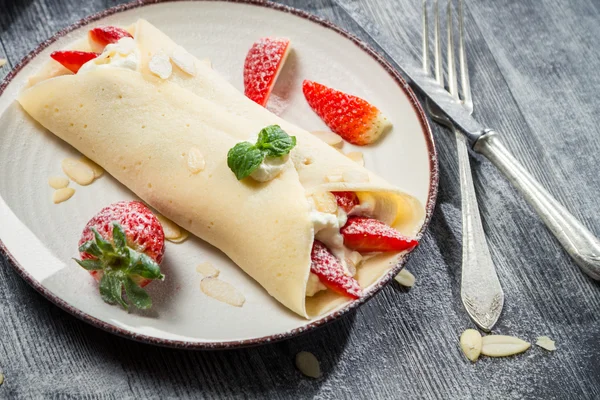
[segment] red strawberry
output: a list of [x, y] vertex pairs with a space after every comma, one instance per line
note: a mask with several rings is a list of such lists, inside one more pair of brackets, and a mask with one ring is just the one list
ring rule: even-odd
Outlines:
[[118, 27], [112, 26], [103, 26], [101, 27], [94, 28], [89, 31], [89, 35], [90, 39], [97, 43], [101, 46], [104, 47], [109, 44], [118, 42], [121, 38], [126, 37], [133, 37], [129, 32], [124, 29]]
[[122, 201], [104, 208], [89, 221], [84, 229], [79, 242], [80, 260], [76, 260], [78, 264], [90, 272], [99, 283], [100, 294], [105, 302], [112, 304], [118, 303], [127, 310], [128, 306], [122, 297], [123, 286], [129, 300], [135, 306], [143, 309], [151, 307], [151, 299], [142, 288], [155, 279], [163, 280], [159, 265], [164, 255], [164, 234], [161, 224], [148, 207], [138, 201]]
[[362, 293], [362, 289], [359, 284], [352, 276], [346, 275], [343, 267], [335, 256], [321, 242], [314, 240], [311, 256], [311, 272], [318, 276], [321, 282], [330, 289], [342, 295], [357, 299], [361, 297]]
[[332, 192], [336, 199], [338, 206], [342, 208], [346, 213], [350, 213], [351, 210], [356, 206], [360, 204], [359, 199], [355, 192]]
[[290, 43], [289, 39], [283, 38], [268, 38], [262, 38], [255, 42], [247, 54], [244, 65], [244, 81], [245, 95], [252, 100], [261, 105], [265, 106], [280, 71], [288, 54], [290, 47]]
[[378, 220], [370, 218], [356, 217], [351, 217], [340, 231], [344, 239], [344, 245], [353, 250], [360, 252], [397, 252], [414, 248], [418, 244], [417, 240], [405, 237], [393, 228]]
[[64, 51], [57, 51], [53, 52], [50, 56], [55, 60], [74, 73], [78, 72], [82, 65], [98, 56], [98, 54], [91, 52], [68, 50]]
[[329, 127], [333, 131], [352, 144], [365, 145], [375, 142], [391, 124], [381, 113], [378, 109], [361, 98], [341, 92], [312, 81], [304, 80], [302, 88], [307, 101], [310, 106]]

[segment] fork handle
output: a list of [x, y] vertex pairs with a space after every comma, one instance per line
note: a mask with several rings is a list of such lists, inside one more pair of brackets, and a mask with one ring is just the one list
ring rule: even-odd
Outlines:
[[596, 280], [600, 280], [600, 241], [555, 199], [541, 185], [512, 155], [499, 139], [496, 132], [489, 130], [475, 142], [473, 149], [490, 160], [521, 193], [538, 214], [567, 252], [587, 275]]

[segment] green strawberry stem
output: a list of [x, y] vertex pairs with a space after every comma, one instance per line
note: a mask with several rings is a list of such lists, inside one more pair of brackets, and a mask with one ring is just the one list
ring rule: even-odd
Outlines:
[[128, 246], [124, 230], [119, 223], [113, 221], [113, 244], [103, 238], [94, 227], [90, 228], [94, 235], [94, 239], [84, 243], [80, 246], [79, 251], [95, 257], [95, 259], [75, 260], [80, 266], [89, 271], [103, 271], [99, 286], [99, 291], [102, 298], [107, 304], [117, 304], [128, 311], [129, 304], [123, 299], [123, 292], [125, 291], [127, 298], [132, 305], [140, 309], [149, 309], [152, 305], [152, 300], [145, 290], [140, 287], [133, 278], [138, 277], [153, 280], [164, 280], [164, 276], [161, 272], [158, 263], [146, 254], [137, 251]]

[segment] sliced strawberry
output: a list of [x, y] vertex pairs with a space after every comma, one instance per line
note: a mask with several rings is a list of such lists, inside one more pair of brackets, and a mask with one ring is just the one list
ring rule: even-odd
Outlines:
[[76, 260], [78, 264], [87, 270], [100, 284], [100, 292], [104, 300], [111, 304], [117, 303], [127, 309], [127, 304], [122, 298], [122, 290], [124, 286], [129, 299], [137, 308], [148, 308], [152, 305], [150, 298], [142, 288], [153, 280], [165, 278], [160, 271], [159, 265], [164, 255], [164, 234], [161, 224], [148, 207], [137, 201], [122, 201], [104, 208], [89, 221], [84, 229], [79, 242], [81, 260]]
[[347, 214], [356, 206], [360, 204], [359, 199], [355, 192], [332, 192], [336, 199], [338, 206], [342, 208]]
[[306, 100], [310, 106], [329, 127], [333, 131], [349, 142], [358, 145], [366, 145], [375, 142], [391, 124], [381, 113], [378, 109], [361, 98], [341, 92], [312, 81], [305, 80], [302, 87]]
[[350, 217], [345, 225], [340, 231], [344, 239], [344, 245], [353, 250], [360, 252], [397, 252], [414, 248], [418, 243], [418, 241], [404, 236], [395, 229], [376, 219], [359, 217]]
[[68, 50], [64, 51], [57, 51], [53, 52], [50, 56], [55, 60], [74, 73], [78, 72], [82, 65], [98, 56], [98, 54], [91, 52]]
[[290, 40], [286, 38], [275, 38], [268, 37], [260, 39], [253, 44], [245, 59], [244, 68], [244, 87], [246, 96], [260, 105], [265, 106], [281, 69], [289, 52], [290, 46]]
[[89, 31], [89, 35], [90, 39], [97, 43], [101, 46], [104, 47], [109, 44], [118, 42], [121, 38], [126, 37], [133, 37], [129, 32], [124, 29], [118, 27], [112, 26], [103, 26], [101, 27], [94, 28]]
[[362, 293], [362, 289], [359, 284], [352, 276], [346, 275], [343, 267], [339, 261], [327, 248], [323, 243], [314, 240], [311, 256], [311, 272], [318, 276], [321, 282], [330, 289], [342, 295], [357, 299], [361, 297]]

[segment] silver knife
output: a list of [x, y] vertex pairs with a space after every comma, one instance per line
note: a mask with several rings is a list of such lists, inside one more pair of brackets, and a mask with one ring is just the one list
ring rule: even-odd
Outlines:
[[502, 143], [496, 131], [486, 127], [477, 121], [445, 90], [431, 77], [422, 70], [420, 65], [415, 65], [411, 57], [402, 57], [406, 60], [401, 66], [382, 46], [376, 38], [363, 28], [360, 23], [339, 4], [340, 9], [359, 26], [361, 31], [373, 41], [390, 62], [410, 80], [415, 88], [424, 94], [442, 110], [453, 122], [458, 130], [464, 134], [473, 150], [483, 155], [495, 165], [504, 175], [521, 193], [567, 252], [585, 273], [593, 279], [600, 280], [600, 241], [547, 191], [541, 185], [514, 157]]

